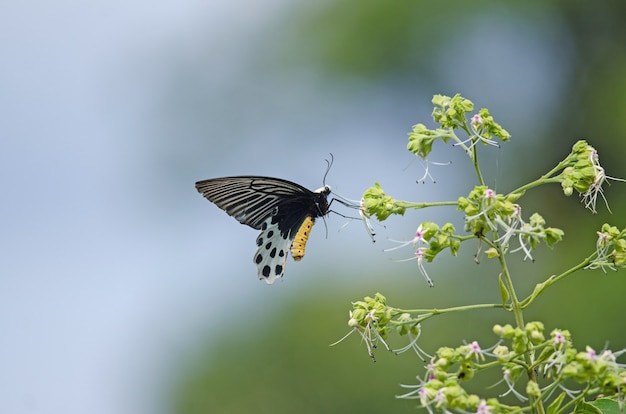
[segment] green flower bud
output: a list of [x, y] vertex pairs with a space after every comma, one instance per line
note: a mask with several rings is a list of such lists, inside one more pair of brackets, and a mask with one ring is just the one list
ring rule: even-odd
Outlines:
[[540, 388], [536, 381], [528, 381], [526, 388], [526, 394], [535, 398], [539, 398], [541, 394]]

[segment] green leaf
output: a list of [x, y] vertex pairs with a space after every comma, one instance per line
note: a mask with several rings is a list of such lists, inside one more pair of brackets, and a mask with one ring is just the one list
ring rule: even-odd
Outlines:
[[564, 399], [567, 393], [563, 392], [548, 406], [546, 413], [547, 411], [547, 414], [556, 414]]
[[574, 408], [574, 413], [579, 414], [602, 414], [601, 410], [595, 406], [589, 403], [584, 401], [581, 401], [576, 404], [575, 410]]
[[623, 414], [623, 411], [620, 410], [619, 404], [616, 400], [607, 398], [600, 398], [588, 404], [597, 408], [601, 413], [606, 414]]

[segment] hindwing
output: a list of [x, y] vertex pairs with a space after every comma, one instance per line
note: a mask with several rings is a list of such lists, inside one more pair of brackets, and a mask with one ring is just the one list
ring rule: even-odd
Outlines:
[[262, 226], [261, 231], [256, 241], [258, 247], [255, 253], [253, 260], [257, 267], [259, 279], [265, 280], [267, 284], [272, 284], [277, 278], [281, 278], [285, 271], [287, 255], [292, 244], [292, 240], [288, 237], [285, 237], [280, 231], [274, 217], [269, 217]]

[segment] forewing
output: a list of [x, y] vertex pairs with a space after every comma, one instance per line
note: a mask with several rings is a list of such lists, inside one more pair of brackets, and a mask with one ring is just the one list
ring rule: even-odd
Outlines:
[[309, 190], [295, 183], [285, 180], [275, 178], [254, 176], [240, 176], [238, 177], [228, 177], [205, 180], [196, 183], [196, 188], [203, 196], [243, 224], [248, 225], [256, 229], [260, 229], [266, 220], [277, 212], [281, 204], [299, 197], [311, 198], [313, 193]]

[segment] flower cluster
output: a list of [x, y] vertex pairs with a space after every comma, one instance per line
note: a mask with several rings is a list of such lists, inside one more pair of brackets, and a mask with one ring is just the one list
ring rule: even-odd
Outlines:
[[[514, 328], [510, 325], [495, 325], [493, 331], [503, 340], [511, 340], [510, 348], [501, 344], [493, 351], [502, 365], [506, 382], [511, 392], [523, 401], [528, 397], [520, 397], [520, 393], [513, 388], [520, 378], [520, 374], [512, 376], [512, 372], [532, 371], [543, 373], [543, 378], [551, 380], [543, 388], [533, 376], [526, 386], [526, 393], [529, 397], [551, 403], [555, 412], [564, 402], [567, 397], [576, 402], [594, 394], [603, 394], [607, 396], [622, 396], [626, 390], [626, 364], [617, 363], [617, 357], [623, 354], [626, 350], [615, 352], [604, 350], [598, 355], [594, 349], [588, 346], [585, 352], [578, 352], [573, 346], [570, 333], [566, 330], [555, 329], [551, 332], [549, 340], [544, 338], [544, 325], [540, 322], [533, 322], [526, 325], [524, 329]], [[535, 359], [530, 366], [523, 356], [528, 353]], [[572, 381], [582, 385], [579, 389], [566, 388]], [[553, 399], [553, 394], [560, 390], [560, 395]], [[535, 356], [540, 351], [539, 355]]]
[[585, 269], [594, 269], [601, 268], [606, 274], [606, 268], [616, 270], [626, 265], [626, 229], [620, 231], [617, 227], [605, 223], [602, 227], [601, 231], [597, 232], [598, 236], [596, 244], [596, 251], [590, 264], [585, 267]]
[[393, 350], [396, 353], [401, 353], [411, 349], [421, 356], [427, 354], [416, 345], [420, 332], [420, 318], [413, 318], [410, 313], [396, 308], [390, 307], [386, 304], [386, 299], [381, 293], [376, 293], [373, 297], [367, 296], [361, 301], [353, 302], [349, 315], [348, 325], [352, 330], [332, 346], [342, 341], [354, 332], [358, 333], [366, 345], [369, 356], [375, 361], [374, 351], [380, 341], [387, 350], [391, 350], [386, 341], [387, 337], [394, 329], [401, 336], [407, 336], [410, 343], [402, 348]]
[[475, 105], [468, 99], [464, 98], [458, 94], [451, 98], [444, 95], [434, 95], [432, 102], [434, 106], [432, 114], [433, 119], [436, 123], [440, 124], [442, 128], [448, 128], [453, 129], [465, 127], [467, 122], [466, 118], [466, 114], [472, 112]]
[[596, 214], [596, 204], [598, 196], [602, 197], [608, 209], [608, 203], [604, 195], [602, 186], [608, 179], [616, 181], [626, 181], [622, 179], [606, 176], [604, 168], [600, 166], [598, 154], [596, 150], [584, 140], [580, 140], [574, 144], [572, 151], [561, 165], [565, 167], [558, 178], [560, 182], [564, 192], [568, 196], [572, 194], [574, 189], [581, 195], [583, 204], [593, 213]]
[[489, 145], [496, 146], [500, 145], [492, 138], [498, 138], [504, 142], [508, 141], [510, 138], [510, 134], [503, 128], [499, 124], [495, 122], [493, 118], [489, 113], [488, 109], [482, 108], [479, 112], [472, 117], [470, 122], [473, 133], [471, 137], [472, 145], [478, 142]]
[[[433, 144], [438, 138], [445, 143], [451, 139], [456, 141], [455, 145], [464, 146], [467, 151], [478, 142], [489, 145], [498, 146], [494, 138], [497, 138], [504, 142], [510, 140], [510, 134], [495, 121], [486, 108], [480, 109], [478, 113], [471, 116], [469, 124], [467, 117], [474, 109], [474, 103], [458, 94], [453, 97], [441, 95], [435, 95], [432, 100], [434, 107], [432, 114], [433, 120], [441, 127], [432, 130], [420, 123], [415, 125], [409, 135], [408, 150], [425, 160], [432, 151]], [[455, 133], [454, 129], [461, 129], [469, 135], [466, 140], [461, 140]]]
[[[456, 255], [460, 247], [460, 241], [458, 237], [454, 236], [455, 227], [450, 223], [446, 223], [441, 229], [436, 223], [430, 222], [424, 222], [419, 225], [413, 239], [406, 241], [393, 241], [400, 244], [398, 246], [383, 250], [387, 252], [402, 248], [411, 245], [415, 251], [415, 258], [417, 261], [418, 268], [430, 287], [435, 286], [425, 269], [423, 261], [432, 262], [436, 255], [444, 250], [449, 249], [452, 255]], [[421, 246], [416, 248], [417, 244]], [[409, 258], [408, 260], [413, 260], [413, 258]]]
[[[389, 322], [392, 317], [392, 309], [386, 306], [386, 298], [382, 295], [378, 293], [372, 297], [365, 297], [364, 301], [358, 301], [353, 303], [353, 308], [349, 313], [349, 318], [348, 325], [353, 329], [348, 335], [354, 332], [358, 332], [366, 344], [368, 353], [373, 360], [375, 360], [373, 350], [376, 348], [379, 341], [383, 343], [386, 348], [389, 349], [385, 341], [391, 329]], [[342, 341], [345, 337], [338, 342]]]
[[487, 351], [482, 350], [479, 343], [475, 341], [467, 345], [463, 345], [455, 349], [447, 347], [439, 348], [426, 367], [426, 371], [423, 377], [418, 379], [419, 383], [415, 385], [401, 385], [405, 388], [412, 390], [396, 397], [408, 399], [419, 399], [421, 406], [427, 409], [430, 414], [437, 410], [448, 413], [452, 410], [474, 413], [491, 413], [508, 412], [507, 407], [499, 403], [497, 399], [493, 398], [486, 400], [476, 395], [468, 393], [463, 387], [462, 383], [473, 379], [476, 371], [482, 369], [479, 363], [485, 360], [485, 355], [492, 355]]
[[[433, 284], [424, 267], [423, 261], [431, 262], [441, 251], [449, 249], [453, 256], [457, 254], [462, 241], [474, 237], [479, 237], [489, 242], [490, 248], [486, 251], [487, 257], [493, 258], [510, 251], [512, 253], [523, 250], [525, 258], [532, 260], [532, 252], [543, 240], [550, 248], [562, 239], [565, 233], [557, 228], [547, 227], [541, 215], [534, 213], [527, 223], [522, 217], [520, 205], [514, 202], [524, 193], [516, 192], [506, 195], [499, 194], [486, 186], [477, 186], [465, 197], [459, 197], [456, 202], [446, 203], [456, 205], [465, 215], [465, 229], [471, 236], [456, 235], [454, 226], [448, 222], [440, 228], [436, 223], [430, 222], [421, 223], [412, 239], [405, 241], [394, 241], [400, 244], [384, 251], [391, 251], [410, 245], [414, 248], [415, 257], [407, 260], [417, 259], [418, 269], [431, 287]], [[403, 215], [408, 207], [419, 208], [427, 206], [427, 203], [412, 203], [396, 200], [385, 193], [377, 182], [375, 187], [368, 189], [363, 196], [362, 206], [365, 215], [377, 217], [381, 221], [393, 214]], [[514, 240], [520, 245], [510, 250], [510, 245]], [[494, 234], [492, 240], [486, 240], [490, 233]]]
[[599, 169], [597, 154], [596, 150], [591, 146], [587, 144], [583, 139], [574, 144], [572, 151], [562, 164], [566, 166], [561, 174], [561, 185], [566, 195], [570, 196], [575, 188], [581, 195], [586, 194], [598, 182], [602, 180], [599, 174], [604, 169]]
[[409, 134], [409, 142], [407, 145], [407, 149], [411, 152], [423, 159], [426, 159], [431, 152], [433, 144], [437, 139], [441, 139], [445, 143], [454, 136], [449, 130], [439, 128], [432, 130], [428, 129], [424, 124], [419, 123], [419, 124], [414, 125], [412, 130]]
[[374, 216], [380, 221], [385, 221], [391, 214], [404, 215], [406, 208], [392, 197], [387, 195], [378, 182], [376, 182], [374, 187], [368, 188], [365, 192], [362, 199], [362, 204], [363, 213], [369, 217]]
[[457, 208], [465, 213], [466, 221], [466, 230], [471, 233], [477, 236], [482, 236], [491, 230], [495, 230], [498, 227], [494, 224], [495, 218], [505, 219], [514, 218], [519, 214], [520, 210], [519, 206], [513, 203], [521, 196], [515, 193], [505, 196], [497, 193], [486, 186], [477, 186], [465, 197], [459, 197]]
[[[568, 331], [555, 329], [547, 340], [543, 334], [544, 328], [542, 322], [530, 322], [523, 329], [505, 325], [495, 325], [493, 330], [501, 340], [489, 349], [482, 349], [477, 341], [454, 348], [444, 347], [438, 349], [435, 355], [429, 361], [423, 376], [418, 377], [418, 385], [402, 385], [411, 390], [397, 398], [419, 399], [421, 405], [430, 412], [439, 411], [448, 413], [452, 410], [475, 413], [483, 412], [496, 413], [520, 412], [521, 407], [504, 405], [496, 398], [483, 399], [466, 391], [462, 383], [473, 380], [479, 372], [498, 366], [502, 369], [503, 377], [501, 383], [505, 383], [507, 390], [497, 396], [513, 395], [520, 401], [540, 401], [551, 405], [549, 411], [554, 412], [582, 401], [585, 396], [601, 393], [608, 396], [623, 395], [626, 391], [626, 365], [617, 362], [617, 358], [623, 354], [626, 350], [615, 352], [604, 350], [598, 353], [589, 346], [584, 352], [578, 352], [572, 345], [571, 337]], [[515, 388], [522, 379], [524, 373], [531, 373], [522, 391]], [[535, 374], [542, 373], [544, 378], [552, 380], [546, 385], [541, 387]], [[567, 389], [564, 384], [581, 383], [580, 389]], [[528, 352], [535, 361], [525, 359]], [[508, 342], [508, 346], [501, 343]]]
[[525, 257], [532, 260], [531, 251], [535, 249], [542, 240], [550, 247], [562, 239], [564, 232], [557, 228], [545, 227], [545, 221], [539, 213], [534, 213], [526, 223], [523, 219], [521, 213], [521, 205], [513, 203], [522, 195], [518, 193], [512, 193], [506, 196], [499, 194], [485, 186], [476, 186], [467, 197], [459, 197], [458, 202], [458, 210], [463, 210], [466, 216], [466, 230], [479, 237], [486, 237], [490, 231], [497, 237], [492, 241], [500, 246], [499, 250], [494, 247], [488, 249], [486, 253], [488, 257], [495, 257], [508, 251], [511, 239], [516, 239], [519, 244], [518, 248], [511, 250], [512, 253], [520, 250], [524, 251]]

